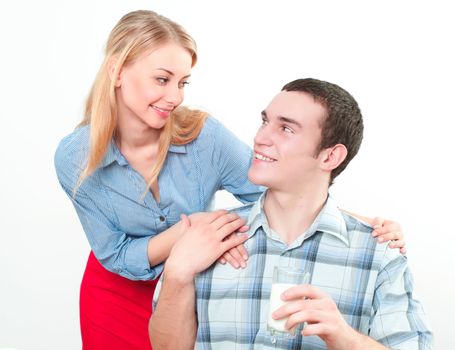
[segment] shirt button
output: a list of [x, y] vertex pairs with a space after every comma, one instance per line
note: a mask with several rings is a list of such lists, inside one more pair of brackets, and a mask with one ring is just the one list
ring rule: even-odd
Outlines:
[[165, 221], [165, 217], [161, 215], [159, 218], [160, 221], [163, 222]]

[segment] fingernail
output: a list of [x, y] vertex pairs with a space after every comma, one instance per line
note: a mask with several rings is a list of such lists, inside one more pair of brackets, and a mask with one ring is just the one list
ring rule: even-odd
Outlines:
[[373, 231], [372, 236], [375, 237], [378, 235], [377, 233]]
[[241, 262], [241, 267], [244, 268], [246, 267], [246, 264], [243, 262]]
[[243, 255], [243, 258], [246, 262], [248, 260], [248, 256], [247, 255]]
[[382, 236], [381, 238], [380, 236], [378, 239], [378, 242], [382, 242], [383, 240]]

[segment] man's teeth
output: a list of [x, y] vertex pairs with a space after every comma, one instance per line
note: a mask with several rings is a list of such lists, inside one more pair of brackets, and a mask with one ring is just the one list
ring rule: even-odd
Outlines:
[[276, 160], [265, 156], [257, 153], [255, 153], [255, 158], [263, 161], [273, 162], [276, 161]]

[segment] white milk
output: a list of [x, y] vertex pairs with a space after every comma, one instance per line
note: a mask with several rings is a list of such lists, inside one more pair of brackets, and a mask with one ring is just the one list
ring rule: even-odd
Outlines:
[[285, 324], [288, 318], [284, 318], [280, 320], [276, 320], [272, 318], [272, 313], [280, 307], [286, 303], [286, 302], [282, 300], [280, 296], [283, 292], [291, 287], [295, 286], [295, 284], [283, 283], [273, 283], [271, 289], [270, 301], [269, 310], [268, 323], [268, 328], [278, 331], [285, 332], [289, 332], [285, 328]]

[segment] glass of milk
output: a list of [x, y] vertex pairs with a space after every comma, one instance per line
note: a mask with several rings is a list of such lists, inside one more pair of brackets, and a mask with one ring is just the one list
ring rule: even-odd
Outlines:
[[267, 329], [273, 334], [286, 333], [286, 335], [293, 335], [293, 330], [286, 330], [285, 326], [287, 318], [276, 320], [272, 318], [272, 313], [285, 304], [286, 302], [281, 299], [281, 294], [286, 290], [297, 285], [309, 283], [309, 273], [292, 267], [287, 267], [275, 266], [274, 269], [271, 290], [269, 308], [269, 312], [267, 324]]

